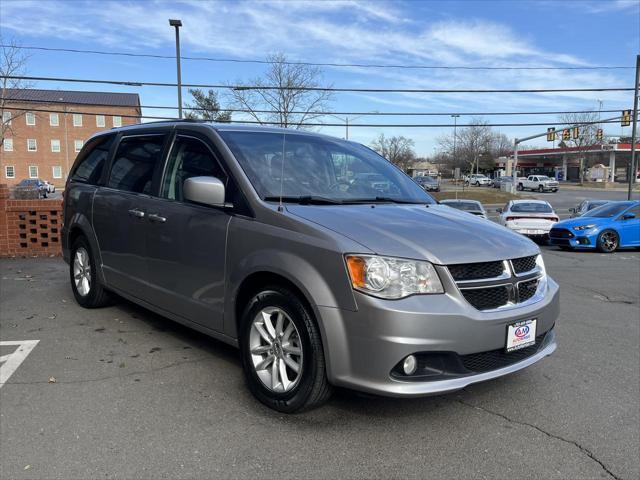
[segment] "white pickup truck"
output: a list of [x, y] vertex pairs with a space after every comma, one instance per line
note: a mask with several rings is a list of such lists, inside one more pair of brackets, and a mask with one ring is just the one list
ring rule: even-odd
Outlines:
[[516, 188], [521, 191], [525, 190], [538, 191], [542, 192], [545, 191], [550, 191], [557, 192], [559, 188], [559, 183], [555, 180], [547, 176], [541, 175], [531, 175], [524, 179], [519, 179], [519, 182]]

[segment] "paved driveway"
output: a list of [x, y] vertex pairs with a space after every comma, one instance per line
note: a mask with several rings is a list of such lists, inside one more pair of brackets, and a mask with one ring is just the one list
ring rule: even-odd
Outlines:
[[[268, 410], [252, 398], [244, 386], [237, 351], [124, 301], [106, 309], [84, 310], [75, 304], [68, 285], [66, 265], [59, 259], [1, 260], [0, 339], [4, 342], [40, 340], [28, 354], [21, 353], [18, 365], [0, 391], [0, 478], [308, 478], [621, 478], [636, 479], [639, 475], [639, 307], [640, 252], [619, 253], [608, 256], [595, 253], [569, 253], [545, 249], [545, 258], [549, 269], [562, 287], [562, 312], [557, 327], [559, 348], [554, 355], [522, 372], [444, 396], [410, 400], [384, 399], [340, 390], [325, 407], [305, 414], [288, 416]], [[16, 353], [17, 345], [3, 345], [0, 350], [3, 360]]]

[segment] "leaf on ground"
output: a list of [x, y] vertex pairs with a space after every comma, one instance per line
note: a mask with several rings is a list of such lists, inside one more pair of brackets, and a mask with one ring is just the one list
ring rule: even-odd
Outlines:
[[57, 379], [53, 376], [50, 376], [48, 380], [48, 383], [57, 383]]

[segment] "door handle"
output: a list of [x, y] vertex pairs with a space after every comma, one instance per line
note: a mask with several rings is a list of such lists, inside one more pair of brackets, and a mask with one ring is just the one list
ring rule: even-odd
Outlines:
[[145, 212], [142, 211], [137, 209], [131, 209], [128, 211], [129, 215], [139, 218], [143, 218], [145, 216]]
[[148, 215], [149, 220], [160, 223], [165, 223], [167, 219], [164, 217], [157, 214], [152, 214]]

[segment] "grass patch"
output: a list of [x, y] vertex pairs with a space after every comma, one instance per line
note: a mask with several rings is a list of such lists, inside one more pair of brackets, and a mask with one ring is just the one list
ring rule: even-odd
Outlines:
[[[476, 187], [468, 187], [463, 190], [459, 189], [457, 192], [457, 199], [464, 199], [477, 200], [484, 204], [503, 204], [510, 200], [520, 198], [517, 196], [507, 192], [500, 191], [499, 189]], [[434, 192], [430, 192], [437, 200], [452, 199], [456, 198], [456, 190], [446, 190], [448, 191]]]

